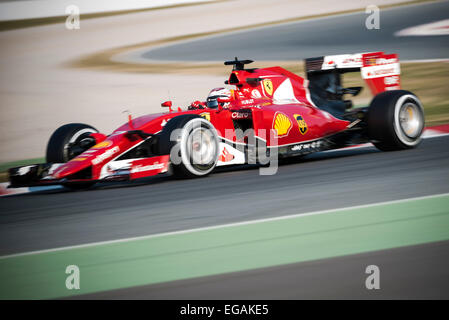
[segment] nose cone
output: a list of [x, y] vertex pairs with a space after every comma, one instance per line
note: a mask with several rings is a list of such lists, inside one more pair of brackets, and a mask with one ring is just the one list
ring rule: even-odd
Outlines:
[[88, 167], [92, 164], [90, 158], [86, 157], [79, 156], [75, 158], [57, 168], [55, 172], [51, 175], [56, 179], [61, 179], [76, 173]]
[[105, 163], [109, 161], [118, 155], [120, 151], [120, 147], [112, 141], [105, 140], [89, 149], [84, 152], [66, 163], [62, 165], [52, 174], [55, 179], [61, 179], [72, 175], [85, 169], [90, 166], [101, 166]]

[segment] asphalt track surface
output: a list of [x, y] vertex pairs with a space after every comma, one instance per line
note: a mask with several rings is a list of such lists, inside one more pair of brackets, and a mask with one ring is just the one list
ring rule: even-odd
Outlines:
[[380, 152], [373, 147], [316, 154], [300, 160], [293, 160], [279, 166], [278, 172], [271, 176], [261, 176], [257, 167], [243, 166], [231, 169], [223, 169], [205, 178], [180, 181], [162, 176], [126, 184], [98, 186], [91, 190], [72, 192], [65, 190], [55, 190], [0, 198], [0, 255], [9, 254], [132, 237], [272, 217], [359, 205], [449, 192], [449, 136], [425, 139], [417, 149], [394, 152]]
[[[305, 262], [199, 278], [128, 288], [72, 297], [71, 299], [178, 299], [182, 300], [211, 299], [229, 300], [252, 299], [258, 300], [275, 299], [430, 299], [449, 299], [449, 241], [431, 243], [327, 259]], [[378, 265], [380, 272], [380, 289], [367, 289], [365, 285], [366, 275], [366, 267], [373, 264]]]
[[310, 57], [326, 55], [375, 51], [383, 51], [389, 53], [398, 53], [401, 59], [413, 60], [418, 59], [440, 59], [449, 58], [449, 36], [407, 36], [395, 37], [394, 33], [406, 28], [449, 18], [449, 2], [442, 2], [405, 6], [381, 10], [380, 15], [380, 29], [368, 30], [365, 26], [365, 21], [368, 15], [363, 12], [359, 13], [341, 15], [272, 26], [218, 36], [211, 37], [153, 49], [142, 53], [141, 58], [153, 60], [188, 61], [222, 61], [232, 59], [236, 56], [247, 59], [280, 61], [285, 60], [298, 60]]

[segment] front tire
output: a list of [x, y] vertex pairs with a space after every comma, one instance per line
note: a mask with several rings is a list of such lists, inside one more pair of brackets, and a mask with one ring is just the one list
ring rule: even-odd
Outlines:
[[[91, 126], [79, 123], [71, 123], [59, 127], [52, 135], [48, 143], [46, 153], [46, 159], [47, 163], [65, 163], [74, 158], [95, 144], [95, 139], [89, 137], [91, 133], [98, 133], [98, 130]], [[74, 182], [72, 183], [66, 183], [62, 186], [72, 189], [87, 189], [96, 183], [94, 182]]]
[[197, 115], [183, 115], [172, 119], [166, 124], [159, 139], [159, 154], [170, 154], [170, 160], [174, 175], [180, 178], [188, 178], [205, 176], [211, 172], [215, 167], [218, 161], [219, 147], [218, 135], [213, 125], [205, 119]]
[[[98, 133], [98, 130], [91, 126], [79, 123], [71, 123], [59, 127], [52, 135], [47, 145], [46, 156], [46, 161], [49, 163], [64, 163], [76, 157], [76, 156], [89, 148], [89, 143], [83, 147], [82, 143], [88, 138], [91, 133]], [[96, 141], [92, 138], [91, 138], [90, 144], [94, 145]]]
[[392, 91], [386, 91], [379, 94], [374, 98], [369, 107], [367, 117], [368, 131], [368, 135], [374, 145], [379, 149], [383, 151], [389, 151], [415, 148], [421, 141], [424, 128], [424, 111], [421, 102], [413, 93], [403, 90], [394, 90]]

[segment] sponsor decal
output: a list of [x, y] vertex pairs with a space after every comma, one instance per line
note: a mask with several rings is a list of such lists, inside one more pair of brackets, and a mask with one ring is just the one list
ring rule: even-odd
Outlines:
[[241, 92], [240, 91], [236, 92], [237, 94], [237, 98], [241, 100], [246, 98], [246, 96]]
[[60, 167], [64, 164], [52, 164], [48, 170], [47, 175], [50, 176]]
[[253, 89], [255, 90], [252, 90], [251, 95], [251, 97], [257, 99], [262, 97], [260, 93], [257, 89]]
[[241, 104], [249, 104], [254, 103], [254, 100], [252, 99], [245, 99], [247, 100], [243, 100], [242, 99]]
[[292, 124], [288, 116], [283, 113], [277, 111], [273, 120], [273, 128], [277, 131], [277, 135], [280, 137], [283, 136], [288, 135], [289, 132], [292, 126]]
[[370, 57], [365, 60], [365, 64], [368, 66], [375, 65], [376, 63], [376, 58], [374, 57]]
[[228, 162], [233, 160], [234, 159], [234, 155], [230, 153], [229, 152], [225, 147], [219, 157], [219, 161], [224, 162]]
[[376, 65], [362, 68], [362, 78], [365, 79], [377, 78], [379, 77], [392, 76], [399, 75], [400, 73], [400, 68], [399, 63], [393, 63], [395, 64], [381, 65]]
[[384, 69], [381, 69], [373, 71], [374, 72], [370, 74], [376, 76], [382, 75], [395, 73], [393, 72], [396, 70], [393, 68], [388, 68]]
[[391, 87], [386, 87], [385, 90], [388, 91], [396, 90], [400, 90], [400, 86], [389, 86]]
[[357, 68], [362, 66], [362, 55], [360, 54], [345, 54], [341, 55], [337, 55], [325, 56], [323, 61], [322, 68], [324, 70], [326, 70], [334, 68]]
[[307, 133], [308, 129], [307, 123], [305, 121], [302, 116], [298, 114], [294, 114], [294, 117], [298, 124], [299, 130], [302, 135], [305, 135]]
[[247, 112], [232, 112], [231, 117], [233, 119], [247, 119], [251, 118], [251, 113]]
[[30, 166], [25, 166], [18, 168], [17, 173], [19, 175], [26, 175], [29, 171], [30, 173], [31, 168], [35, 167], [32, 165]]
[[92, 147], [94, 149], [98, 149], [107, 147], [111, 145], [112, 143], [109, 141], [104, 141], [102, 142], [101, 142]]
[[102, 154], [93, 159], [92, 162], [93, 165], [96, 165], [111, 157], [120, 151], [120, 148], [117, 146], [114, 147], [106, 151]]
[[150, 165], [143, 165], [145, 166], [139, 165], [131, 169], [131, 173], [136, 173], [148, 171], [157, 170], [163, 169], [165, 165], [166, 164], [162, 163], [155, 162], [154, 164]]
[[167, 122], [164, 118], [161, 123], [161, 125], [163, 128], [166, 124]]
[[263, 86], [265, 90], [266, 93], [271, 96], [273, 93], [273, 85], [271, 80], [270, 79], [267, 79], [263, 80]]
[[208, 121], [210, 121], [210, 113], [208, 112], [204, 112], [199, 115]]
[[69, 160], [72, 161], [83, 161], [87, 159], [86, 157], [76, 157], [76, 158]]
[[361, 56], [353, 56], [343, 60], [342, 63], [344, 65], [352, 65], [352, 64], [356, 65], [360, 65], [362, 62], [362, 60]]
[[384, 78], [384, 84], [387, 85], [398, 85], [399, 83], [399, 76], [389, 76]]
[[83, 155], [87, 155], [86, 154], [89, 156], [90, 156], [89, 153], [95, 153], [99, 151], [94, 149], [90, 148], [92, 149], [89, 149], [83, 152]]
[[299, 152], [300, 151], [316, 151], [316, 149], [318, 149], [322, 146], [322, 142], [323, 141], [320, 140], [316, 141], [308, 143], [298, 144], [291, 147], [291, 151]]
[[397, 58], [392, 58], [388, 59], [384, 58], [380, 58], [376, 60], [376, 64], [379, 65], [389, 64], [398, 62]]

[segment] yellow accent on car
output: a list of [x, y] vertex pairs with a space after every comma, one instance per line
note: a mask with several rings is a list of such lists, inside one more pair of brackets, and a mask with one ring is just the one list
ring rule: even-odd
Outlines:
[[263, 81], [263, 85], [266, 93], [271, 96], [273, 93], [273, 85], [271, 80], [270, 79], [266, 79], [264, 80]]
[[294, 117], [298, 124], [298, 126], [299, 130], [302, 135], [306, 134], [308, 130], [308, 128], [307, 124], [302, 116], [298, 114], [294, 114]]
[[288, 116], [282, 113], [278, 112], [277, 112], [273, 123], [273, 127], [277, 132], [278, 136], [282, 136], [287, 135], [289, 131], [292, 125], [292, 124]]
[[210, 121], [210, 113], [208, 112], [204, 112], [199, 115], [204, 118], [208, 121]]

